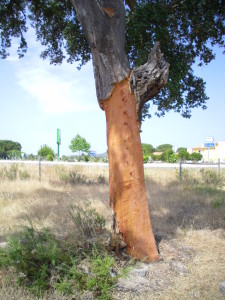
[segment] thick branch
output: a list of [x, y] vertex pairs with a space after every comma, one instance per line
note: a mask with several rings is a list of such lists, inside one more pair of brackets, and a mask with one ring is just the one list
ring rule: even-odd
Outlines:
[[155, 96], [156, 96], [159, 91], [166, 85], [168, 79], [169, 71], [169, 64], [165, 61], [162, 53], [159, 48], [159, 43], [156, 43], [149, 55], [147, 63], [143, 65], [133, 69], [131, 74], [130, 81], [130, 85], [131, 91], [135, 94], [136, 98], [136, 106], [139, 123], [141, 124], [142, 116], [142, 111], [144, 104]]

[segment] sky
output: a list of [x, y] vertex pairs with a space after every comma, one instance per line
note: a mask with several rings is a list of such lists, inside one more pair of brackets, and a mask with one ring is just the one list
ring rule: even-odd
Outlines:
[[[76, 64], [64, 63], [58, 66], [50, 65], [48, 60], [43, 61], [40, 57], [41, 47], [30, 30], [27, 35], [28, 51], [24, 58], [19, 59], [16, 52], [16, 41], [13, 42], [10, 57], [0, 62], [0, 140], [10, 140], [18, 142], [22, 145], [22, 152], [36, 154], [42, 145], [47, 144], [57, 153], [56, 137], [58, 127], [61, 131], [61, 138], [60, 155], [73, 155], [69, 147], [71, 140], [78, 134], [85, 138], [91, 145], [91, 149], [101, 153], [107, 151], [105, 114], [99, 107], [96, 95], [92, 61], [87, 64], [79, 71]], [[177, 113], [171, 112], [160, 118], [155, 116], [143, 122], [141, 137], [142, 143], [148, 143], [156, 147], [161, 144], [169, 143], [176, 147], [192, 147], [201, 145], [207, 137], [211, 136], [217, 141], [225, 140], [225, 56], [220, 48], [216, 48], [216, 59], [206, 66], [194, 68], [196, 75], [202, 77], [206, 83], [206, 92], [209, 98], [207, 111], [199, 108], [193, 110], [191, 119], [185, 119]]]

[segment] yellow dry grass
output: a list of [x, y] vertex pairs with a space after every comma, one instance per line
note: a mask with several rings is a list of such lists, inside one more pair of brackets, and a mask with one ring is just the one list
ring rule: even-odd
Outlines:
[[[225, 299], [224, 295], [220, 292], [219, 287], [220, 282], [225, 281], [225, 201], [218, 207], [212, 207], [216, 197], [220, 197], [215, 201], [225, 200], [225, 192], [221, 189], [217, 195], [210, 193], [205, 190], [195, 190], [192, 184], [179, 184], [176, 170], [153, 169], [146, 171], [146, 187], [152, 221], [155, 234], [160, 238], [159, 249], [161, 246], [163, 261], [151, 265], [149, 280], [152, 286], [147, 293], [134, 295], [129, 293], [121, 293], [119, 298], [130, 299], [209, 299]], [[76, 240], [76, 228], [69, 215], [70, 205], [80, 205], [88, 208], [93, 207], [106, 218], [108, 230], [110, 229], [111, 221], [111, 212], [108, 202], [108, 184], [101, 184], [97, 181], [100, 176], [108, 180], [108, 171], [107, 167], [63, 166], [56, 166], [50, 165], [42, 166], [41, 182], [38, 181], [38, 166], [22, 164], [18, 166], [18, 170], [27, 170], [31, 177], [26, 180], [17, 179], [11, 180], [0, 176], [0, 242], [5, 241], [8, 234], [12, 232], [16, 233], [20, 229], [19, 226], [27, 223], [27, 218], [31, 219], [34, 225], [39, 228], [44, 227], [50, 228], [58, 237], [72, 241]], [[5, 300], [10, 299], [32, 299], [26, 292], [11, 285], [9, 296], [7, 280], [0, 277], [0, 298]], [[69, 184], [63, 179], [70, 171], [85, 175], [87, 182], [91, 179], [92, 183], [81, 183]], [[181, 263], [187, 267], [188, 272], [181, 274], [172, 268], [173, 262]], [[46, 296], [45, 299], [67, 299], [54, 294]], [[10, 165], [0, 166], [0, 173], [5, 168], [10, 169]], [[197, 171], [194, 176], [198, 177]]]

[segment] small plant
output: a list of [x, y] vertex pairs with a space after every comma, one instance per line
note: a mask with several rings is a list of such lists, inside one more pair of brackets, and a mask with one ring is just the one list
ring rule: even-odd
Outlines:
[[20, 180], [26, 180], [30, 178], [30, 175], [27, 170], [21, 171], [23, 170], [19, 170], [19, 176]]
[[106, 182], [106, 180], [104, 176], [103, 175], [99, 175], [97, 179], [97, 183], [101, 184], [105, 184]]
[[39, 231], [35, 230], [32, 224], [30, 222], [30, 226], [25, 226], [21, 232], [15, 237], [10, 237], [8, 240], [8, 246], [4, 249], [0, 249], [0, 266], [10, 266], [14, 268], [17, 273], [18, 279], [18, 284], [26, 286], [33, 294], [39, 297], [45, 290], [49, 288], [49, 280], [51, 276], [51, 272], [57, 265], [71, 261], [69, 255], [63, 251], [59, 243], [51, 233], [46, 229]]
[[15, 180], [17, 177], [18, 169], [18, 165], [14, 164], [12, 165], [11, 165], [9, 170], [5, 169], [5, 178], [6, 178], [11, 181]]
[[78, 206], [72, 206], [70, 212], [72, 219], [83, 236], [90, 237], [95, 236], [103, 231], [105, 226], [105, 221], [104, 217], [99, 214], [95, 209], [89, 209], [85, 210], [82, 208]]
[[221, 208], [223, 205], [225, 200], [223, 199], [225, 198], [218, 197], [220, 198], [213, 199], [211, 202], [211, 206], [216, 209], [217, 208]]
[[89, 289], [95, 292], [96, 298], [96, 299], [109, 300], [111, 299], [111, 289], [116, 282], [118, 278], [118, 276], [112, 277], [111, 275], [111, 271], [114, 265], [115, 265], [115, 261], [114, 258], [108, 255], [101, 255], [96, 247], [93, 247], [92, 251], [91, 262], [91, 275], [92, 276], [88, 277], [87, 284], [88, 289]]
[[214, 170], [212, 170], [200, 169], [200, 171], [202, 178], [203, 183], [209, 185], [216, 186], [220, 187], [219, 186], [223, 185], [223, 176], [219, 176], [219, 174]]

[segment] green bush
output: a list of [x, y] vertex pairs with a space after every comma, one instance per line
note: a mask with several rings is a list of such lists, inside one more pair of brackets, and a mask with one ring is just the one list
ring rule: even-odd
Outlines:
[[82, 208], [78, 206], [71, 206], [70, 213], [71, 217], [81, 234], [86, 237], [90, 237], [95, 236], [103, 232], [105, 225], [106, 222], [103, 216], [102, 216], [94, 209], [89, 209], [85, 210]]
[[149, 157], [148, 155], [143, 155], [143, 163], [148, 163]]
[[80, 299], [80, 297], [84, 291], [91, 291], [95, 299], [111, 299], [111, 291], [119, 276], [123, 276], [126, 272], [124, 271], [113, 276], [111, 274], [112, 269], [115, 269], [116, 265], [114, 258], [109, 255], [103, 245], [94, 243], [89, 247], [84, 248], [74, 251], [74, 245], [73, 248], [61, 241], [59, 242], [51, 232], [47, 229], [36, 230], [30, 221], [29, 226], [24, 226], [21, 232], [14, 236], [8, 238], [8, 245], [4, 248], [0, 248], [0, 267], [5, 269], [10, 268], [11, 272], [8, 274], [17, 274], [17, 280], [18, 284], [23, 286], [27, 289], [34, 295], [33, 299], [42, 297], [46, 290], [55, 290], [62, 294], [73, 295], [76, 299]]
[[46, 157], [46, 160], [49, 161], [53, 161], [54, 160], [54, 156], [52, 154], [48, 154]]

